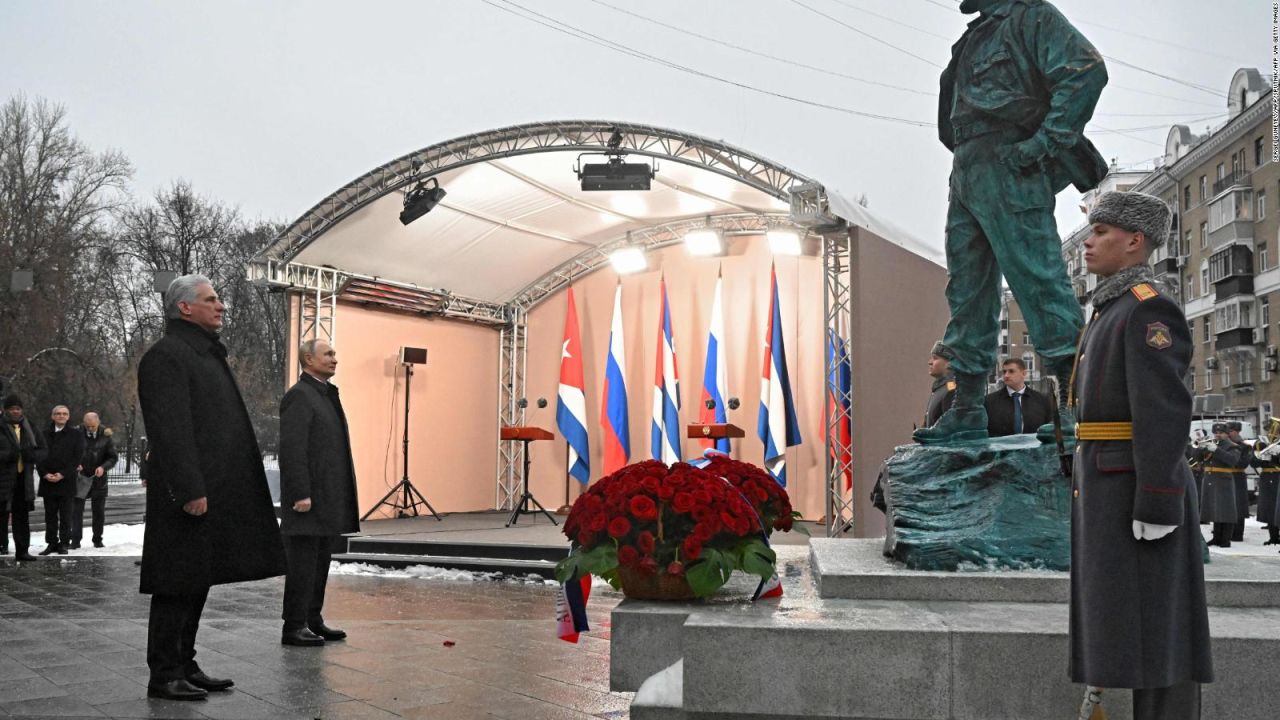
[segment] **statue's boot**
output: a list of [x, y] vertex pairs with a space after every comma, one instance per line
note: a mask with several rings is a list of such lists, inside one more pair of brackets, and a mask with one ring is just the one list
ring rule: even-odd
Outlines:
[[[1068, 404], [1068, 394], [1074, 362], [1074, 357], [1067, 357], [1046, 362], [1047, 368], [1056, 379], [1057, 399], [1058, 405], [1057, 410], [1062, 430], [1064, 442], [1070, 445], [1074, 443], [1076, 421], [1074, 413]], [[1043, 443], [1056, 443], [1055, 425], [1051, 422], [1040, 426], [1037, 430], [1037, 438]]]
[[984, 375], [972, 375], [956, 374], [956, 390], [952, 405], [932, 427], [916, 429], [913, 433], [913, 439], [922, 444], [938, 444], [988, 438], [987, 416], [983, 402], [986, 388], [986, 379]]

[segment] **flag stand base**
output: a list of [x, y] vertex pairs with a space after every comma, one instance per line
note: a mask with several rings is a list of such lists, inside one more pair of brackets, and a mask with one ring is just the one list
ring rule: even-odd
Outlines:
[[554, 511], [554, 514], [559, 515], [568, 515], [571, 509], [571, 505], [565, 504], [567, 505], [562, 506]]

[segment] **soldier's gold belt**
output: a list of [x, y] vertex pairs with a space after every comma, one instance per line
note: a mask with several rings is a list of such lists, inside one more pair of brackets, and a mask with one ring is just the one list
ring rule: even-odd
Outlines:
[[1203, 468], [1204, 472], [1226, 474], [1234, 474], [1237, 472], [1243, 472], [1243, 470], [1238, 470], [1230, 468], [1208, 466]]
[[1260, 468], [1259, 471], [1261, 473], [1280, 473], [1280, 468], [1273, 468], [1267, 467], [1269, 468]]
[[1078, 422], [1075, 431], [1077, 440], [1096, 441], [1119, 440], [1132, 440], [1132, 422]]

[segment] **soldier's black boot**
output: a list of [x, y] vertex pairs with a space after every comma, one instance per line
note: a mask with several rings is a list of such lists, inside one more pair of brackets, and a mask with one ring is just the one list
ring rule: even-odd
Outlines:
[[[1055, 383], [1058, 405], [1057, 409], [1064, 439], [1068, 443], [1074, 443], [1074, 434], [1076, 422], [1073, 411], [1068, 405], [1068, 396], [1072, 370], [1074, 365], [1074, 356], [1070, 357], [1046, 360], [1047, 371], [1056, 378]], [[1056, 443], [1056, 432], [1054, 424], [1050, 422], [1043, 425], [1037, 429], [1037, 438], [1043, 443]]]
[[1245, 521], [1248, 516], [1247, 515], [1239, 519], [1240, 520], [1233, 526], [1233, 530], [1230, 540], [1238, 542], [1243, 542], [1244, 538], [1243, 537], [1245, 525]]
[[952, 406], [931, 427], [917, 429], [912, 436], [914, 440], [922, 444], [938, 444], [988, 438], [987, 417], [983, 402], [986, 392], [986, 375], [972, 375], [956, 374], [956, 391]]
[[1280, 544], [1280, 526], [1272, 525], [1268, 525], [1267, 528], [1269, 535], [1269, 539], [1263, 543], [1264, 546], [1269, 545], [1275, 545]]

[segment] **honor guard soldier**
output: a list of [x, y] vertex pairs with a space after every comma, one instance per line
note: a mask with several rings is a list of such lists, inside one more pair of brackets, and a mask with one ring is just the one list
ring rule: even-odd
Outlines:
[[1241, 454], [1241, 448], [1230, 441], [1227, 423], [1213, 423], [1213, 438], [1200, 444], [1200, 463], [1203, 476], [1200, 498], [1200, 522], [1213, 524], [1212, 535], [1208, 542], [1210, 546], [1230, 547], [1237, 518], [1234, 476]]
[[923, 427], [932, 427], [938, 420], [952, 405], [956, 391], [956, 381], [949, 365], [954, 358], [953, 350], [938, 340], [933, 346], [929, 362], [929, 374], [934, 380], [926, 409]]
[[1078, 420], [1073, 479], [1070, 620], [1070, 679], [1089, 686], [1086, 706], [1105, 688], [1132, 688], [1134, 720], [1180, 720], [1200, 718], [1200, 684], [1213, 680], [1198, 505], [1193, 478], [1184, 457], [1191, 417], [1191, 397], [1185, 382], [1193, 350], [1188, 325], [1178, 303], [1155, 288], [1149, 254], [1165, 241], [1170, 222], [1170, 209], [1160, 199], [1137, 192], [1104, 193], [1088, 217], [1093, 231], [1083, 244], [1088, 271], [1099, 275], [1091, 317], [1078, 346], [1071, 396]]
[[1272, 417], [1268, 420], [1266, 438], [1258, 441], [1255, 447], [1253, 467], [1258, 471], [1257, 488], [1257, 520], [1267, 528], [1268, 538], [1263, 545], [1280, 545], [1280, 524], [1277, 520], [1277, 491], [1280, 486], [1280, 441], [1280, 419]]
[[1254, 450], [1241, 436], [1242, 424], [1238, 421], [1228, 421], [1227, 425], [1229, 438], [1240, 448], [1240, 458], [1234, 467], [1235, 471], [1233, 475], [1236, 501], [1236, 512], [1237, 518], [1231, 539], [1237, 542], [1243, 542], [1243, 534], [1250, 507], [1248, 493], [1246, 469], [1254, 462]]

